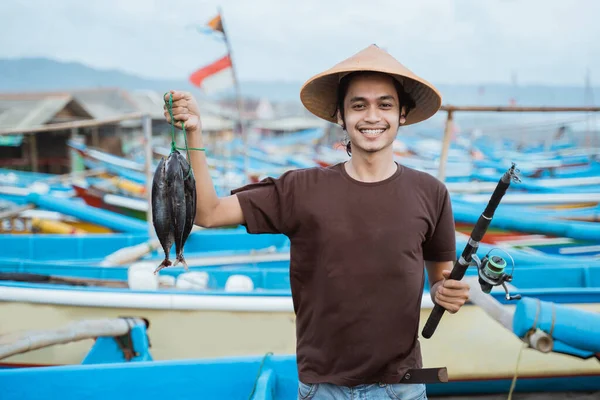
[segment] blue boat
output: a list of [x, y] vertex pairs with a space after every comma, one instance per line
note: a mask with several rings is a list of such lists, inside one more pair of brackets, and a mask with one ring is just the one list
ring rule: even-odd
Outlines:
[[[161, 360], [153, 360], [144, 324], [137, 324], [126, 336], [98, 338], [81, 363], [76, 365], [31, 368], [17, 367], [0, 370], [3, 399], [35, 399], [42, 393], [60, 393], [61, 399], [105, 399], [129, 399], [132, 394], [123, 388], [131, 388], [134, 382], [135, 396], [148, 399], [177, 398], [276, 400], [298, 399], [298, 378], [295, 356], [288, 354], [274, 354], [270, 352], [247, 356]], [[529, 297], [525, 297], [518, 303], [509, 323], [513, 327], [511, 334], [520, 341], [531, 337], [532, 322], [536, 332], [548, 340], [542, 346], [540, 341], [530, 343], [531, 351], [542, 355], [538, 360], [545, 360], [545, 370], [549, 369], [547, 362], [556, 360], [569, 362], [578, 359], [589, 368], [559, 376], [547, 376], [529, 363], [522, 362], [519, 375], [512, 378], [500, 376], [476, 379], [462, 379], [453, 374], [453, 366], [447, 366], [449, 378], [446, 382], [426, 385], [429, 397], [452, 395], [462, 396], [512, 392], [511, 386], [515, 381], [514, 392], [543, 392], [551, 398], [553, 392], [600, 393], [600, 314], [582, 311]], [[462, 359], [476, 363], [475, 355], [466, 353]], [[498, 356], [488, 341], [489, 357]], [[469, 332], [462, 331], [463, 342], [469, 337]]]

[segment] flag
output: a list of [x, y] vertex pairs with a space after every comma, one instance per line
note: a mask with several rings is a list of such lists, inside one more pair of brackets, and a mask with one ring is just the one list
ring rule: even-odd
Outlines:
[[222, 16], [218, 15], [217, 16], [211, 19], [207, 24], [208, 27], [215, 31], [216, 31], [220, 32], [224, 34], [224, 31], [222, 23], [221, 17]]
[[229, 54], [214, 62], [197, 70], [191, 74], [189, 78], [191, 83], [207, 92], [215, 92], [231, 86], [233, 82], [232, 63]]
[[225, 40], [225, 32], [223, 27], [222, 20], [220, 14], [209, 20], [206, 25], [196, 26], [196, 28], [200, 33], [205, 34], [220, 41]]

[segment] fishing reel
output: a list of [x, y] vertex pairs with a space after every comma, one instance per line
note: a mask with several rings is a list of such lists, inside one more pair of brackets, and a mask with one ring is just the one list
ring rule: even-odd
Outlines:
[[507, 263], [503, 257], [495, 255], [491, 256], [490, 253], [495, 249], [491, 249], [481, 260], [475, 253], [472, 257], [472, 263], [477, 267], [479, 279], [478, 280], [481, 288], [484, 293], [489, 294], [494, 286], [502, 286], [506, 294], [505, 297], [508, 300], [517, 300], [521, 299], [521, 295], [511, 295], [506, 285], [506, 282], [511, 282], [513, 278], [514, 268], [514, 261], [510, 255], [505, 252], [513, 262], [511, 274], [507, 274], [505, 270]]

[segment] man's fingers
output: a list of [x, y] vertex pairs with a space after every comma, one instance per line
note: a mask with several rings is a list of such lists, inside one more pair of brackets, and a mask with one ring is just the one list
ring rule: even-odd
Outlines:
[[188, 114], [189, 112], [188, 108], [186, 107], [180, 106], [182, 107], [174, 107], [172, 110], [173, 114], [175, 115], [184, 114]]
[[442, 295], [447, 297], [450, 298], [461, 298], [468, 299], [469, 295], [468, 292], [466, 292], [462, 290], [456, 290], [450, 289], [443, 287], [438, 288], [436, 295], [437, 294]]
[[442, 301], [449, 302], [455, 304], [464, 305], [465, 303], [468, 299], [466, 296], [458, 296], [443, 294], [438, 292], [435, 297], [435, 298], [440, 300]]
[[[175, 126], [181, 128], [181, 124], [180, 121], [187, 121], [189, 118], [189, 114], [185, 114], [175, 115], [174, 113]], [[171, 123], [171, 118], [167, 110], [166, 112], [165, 110], [164, 115], [168, 123]]]
[[172, 90], [168, 92], [164, 95], [164, 100], [167, 104], [169, 101], [170, 95], [172, 95], [173, 102], [180, 100], [185, 99], [189, 96], [187, 92], [176, 91]]
[[457, 312], [460, 308], [460, 306], [443, 300], [437, 300], [436, 298], [436, 303], [445, 309], [449, 312], [453, 314]]
[[471, 289], [468, 283], [456, 280], [445, 280], [443, 284], [443, 287], [453, 289], [467, 290]]

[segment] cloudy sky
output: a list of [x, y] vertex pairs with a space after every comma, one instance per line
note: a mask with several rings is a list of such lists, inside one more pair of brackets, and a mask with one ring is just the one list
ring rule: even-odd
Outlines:
[[225, 54], [224, 45], [197, 32], [192, 26], [208, 21], [221, 5], [238, 73], [242, 80], [277, 80], [302, 81], [373, 43], [385, 48], [406, 66], [434, 83], [478, 83], [504, 82], [533, 83], [582, 85], [588, 69], [595, 87], [600, 81], [600, 0], [373, 0], [225, 0], [221, 2], [193, 0], [16, 0], [0, 2], [0, 58], [42, 56], [67, 61], [76, 61], [100, 68], [118, 69], [147, 77], [187, 79], [189, 73]]

